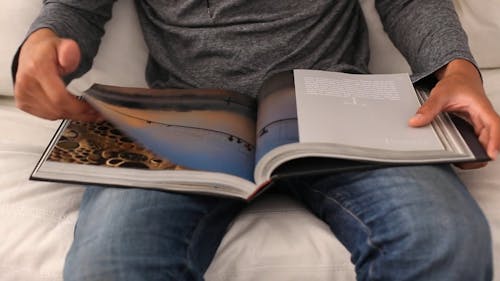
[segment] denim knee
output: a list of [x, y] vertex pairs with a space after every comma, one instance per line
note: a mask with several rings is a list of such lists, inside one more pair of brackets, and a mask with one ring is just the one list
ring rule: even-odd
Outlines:
[[[448, 206], [443, 208], [436, 208], [433, 215], [421, 217], [415, 214], [416, 218], [400, 223], [400, 231], [398, 235], [402, 237], [392, 249], [400, 249], [393, 253], [397, 259], [405, 256], [415, 270], [414, 272], [424, 272], [426, 277], [421, 279], [416, 276], [407, 280], [492, 280], [492, 250], [490, 229], [485, 217], [479, 208], [474, 204], [458, 206], [460, 208], [452, 208]], [[422, 267], [419, 271], [418, 267]]]
[[491, 240], [489, 227], [484, 215], [468, 191], [448, 165], [435, 166], [395, 167], [356, 173], [347, 173], [325, 177], [311, 183], [309, 188], [305, 187], [293, 189], [315, 213], [326, 221], [342, 242], [351, 252], [359, 279], [378, 280], [491, 280], [492, 262]]
[[[222, 237], [227, 226], [239, 207], [227, 199], [144, 190], [89, 187], [85, 193], [75, 231], [75, 239], [67, 256], [64, 271], [65, 280], [202, 280], [204, 272]], [[209, 232], [209, 236], [202, 235]]]
[[125, 280], [129, 281], [150, 280], [169, 280], [173, 281], [182, 280], [203, 280], [203, 273], [190, 266], [189, 258], [175, 251], [168, 252], [139, 255], [135, 253], [124, 253], [109, 251], [107, 249], [116, 249], [124, 247], [116, 242], [110, 237], [98, 237], [79, 249], [74, 249], [67, 255], [64, 271], [64, 281], [101, 281], [105, 280], [112, 281], [120, 281]]

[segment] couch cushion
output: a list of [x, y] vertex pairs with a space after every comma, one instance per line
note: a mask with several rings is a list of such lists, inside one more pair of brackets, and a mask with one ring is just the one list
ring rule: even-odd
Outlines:
[[106, 35], [104, 36], [98, 53], [94, 60], [92, 70], [87, 73], [82, 80], [92, 83], [97, 83], [133, 87], [147, 87], [145, 76], [145, 71], [148, 54], [148, 50], [143, 38], [137, 14], [132, 0], [121, 0], [113, 7], [113, 17], [105, 26]]
[[0, 2], [0, 10], [2, 11], [2, 15], [0, 18], [0, 33], [2, 37], [2, 42], [0, 45], [0, 95], [12, 95], [12, 84], [10, 67], [11, 65], [12, 59], [18, 47], [22, 42], [31, 23], [38, 13], [40, 8], [42, 5], [42, 1], [38, 0], [24, 0], [22, 1], [4, 1]]
[[370, 58], [369, 69], [372, 73], [410, 73], [411, 71], [409, 66], [405, 59], [390, 40], [384, 29], [375, 7], [375, 0], [359, 0], [369, 29]]
[[[454, 0], [456, 9], [462, 24], [469, 37], [469, 44], [480, 68], [500, 68], [500, 1], [496, 0]], [[359, 0], [362, 6], [367, 22], [370, 33], [371, 60], [369, 66], [370, 70], [374, 73], [387, 73], [410, 72], [410, 68], [404, 58], [394, 46], [385, 32], [375, 8], [375, 0]]]
[[0, 130], [4, 133], [0, 141], [0, 208], [0, 236], [3, 240], [0, 244], [0, 280], [61, 280], [61, 271], [66, 253], [72, 241], [73, 231], [77, 216], [82, 189], [77, 187], [71, 188], [60, 184], [41, 182], [29, 182], [28, 178], [45, 146], [50, 139], [58, 123], [39, 119], [21, 112], [14, 107], [12, 98], [0, 97]]
[[498, 112], [500, 112], [500, 68], [496, 68], [498, 69], [487, 69], [489, 70], [483, 69], [482, 73], [484, 84], [485, 91], [496, 110]]
[[284, 195], [274, 194], [265, 194], [254, 202], [238, 216], [226, 235], [217, 251], [215, 258], [205, 274], [207, 281], [222, 281], [283, 280], [292, 281], [311, 280], [355, 280], [354, 266], [351, 264], [347, 250], [334, 237], [326, 224], [317, 218], [304, 207], [294, 200]]
[[481, 68], [500, 68], [500, 0], [454, 0], [454, 3], [464, 29], [468, 33], [470, 47], [477, 61]]

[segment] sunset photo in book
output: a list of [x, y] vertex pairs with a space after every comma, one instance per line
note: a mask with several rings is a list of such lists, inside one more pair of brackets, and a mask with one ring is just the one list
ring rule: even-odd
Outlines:
[[[128, 88], [96, 84], [83, 92], [83, 98], [129, 139], [153, 153], [155, 161], [167, 161], [171, 166], [183, 168], [154, 170], [135, 167], [120, 168], [53, 161], [53, 155], [61, 152], [62, 143], [67, 142], [75, 128], [94, 128], [100, 125], [87, 125], [66, 121], [58, 131], [32, 174], [33, 179], [161, 189], [234, 196], [248, 200], [270, 183], [283, 177], [379, 167], [385, 165], [405, 165], [483, 161], [488, 160], [471, 127], [463, 120], [442, 113], [429, 127], [409, 128], [407, 121], [426, 98], [424, 91], [415, 91], [407, 74], [373, 75], [350, 74], [313, 70], [296, 70], [275, 74], [264, 82], [256, 98], [220, 89], [154, 89]], [[122, 155], [137, 156], [137, 150]], [[82, 136], [92, 134], [80, 132]]]
[[90, 89], [86, 98], [94, 107], [101, 109], [104, 116], [111, 122], [128, 135], [134, 138], [151, 150], [175, 163], [197, 170], [227, 173], [250, 180], [253, 175], [255, 144], [255, 131], [256, 107], [254, 99], [227, 91], [219, 90], [153, 90], [149, 89], [137, 92], [137, 89], [126, 89], [100, 85]]

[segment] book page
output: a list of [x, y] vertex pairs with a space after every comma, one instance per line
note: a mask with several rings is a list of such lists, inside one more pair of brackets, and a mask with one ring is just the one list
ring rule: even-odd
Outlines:
[[445, 150], [432, 127], [412, 128], [408, 126], [408, 121], [415, 113], [420, 105], [410, 80], [408, 74], [390, 74], [376, 75], [350, 74], [311, 70], [296, 70], [294, 73], [297, 98], [300, 142], [309, 143], [332, 143], [351, 146], [402, 151], [422, 151]]
[[290, 143], [298, 142], [297, 115], [295, 94], [293, 78], [293, 74], [291, 71], [277, 74], [266, 80], [259, 92], [258, 100], [257, 134], [256, 139], [256, 163], [261, 159], [264, 154], [279, 146]]
[[158, 156], [132, 140], [123, 134], [111, 124], [105, 121], [95, 122], [86, 122], [67, 120], [64, 123], [61, 134], [57, 136], [54, 146], [47, 157], [47, 161], [63, 163], [72, 163], [84, 165], [91, 165], [115, 168], [129, 168], [151, 170], [186, 170], [186, 168], [178, 165], [164, 158]]
[[125, 134], [156, 154], [170, 161], [187, 169], [225, 173], [251, 180], [253, 179], [253, 173], [255, 146], [255, 130], [256, 108], [255, 99], [232, 92], [217, 90], [189, 89], [170, 89], [160, 90], [116, 87], [99, 85], [95, 85], [85, 92], [85, 99], [107, 119]]

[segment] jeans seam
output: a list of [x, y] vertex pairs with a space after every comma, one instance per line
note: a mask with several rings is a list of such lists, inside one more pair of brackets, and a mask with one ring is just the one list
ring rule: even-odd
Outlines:
[[[372, 232], [369, 226], [364, 223], [357, 215], [348, 208], [342, 204], [337, 200], [333, 197], [323, 192], [318, 189], [311, 187], [311, 191], [320, 195], [337, 205], [344, 211], [359, 223], [362, 227], [362, 228], [367, 235], [367, 240], [368, 245], [380, 253], [383, 253], [382, 248], [377, 245], [371, 239]], [[373, 271], [373, 267], [374, 263], [372, 261], [371, 263], [368, 272], [368, 279], [371, 280], [372, 273]]]
[[[204, 211], [204, 214], [200, 218], [194, 227], [194, 228], [191, 233], [190, 240], [189, 238], [187, 249], [186, 248], [187, 254], [186, 252], [187, 263], [185, 269], [183, 273], [185, 274], [189, 269], [194, 269], [193, 263], [191, 255], [192, 249], [193, 240], [200, 232], [200, 225], [201, 227], [205, 223], [206, 219], [210, 217], [212, 213], [216, 212], [218, 207], [214, 207], [207, 211]], [[202, 274], [202, 278], [203, 280], [203, 276]]]
[[183, 271], [182, 272], [184, 276], [185, 276], [188, 271], [193, 271], [194, 268], [191, 255], [192, 246], [192, 242], [194, 238], [199, 231], [199, 227], [210, 213], [212, 211], [204, 211], [204, 213], [200, 218], [193, 228], [193, 229], [189, 238], [187, 241], [186, 254], [186, 263]]

